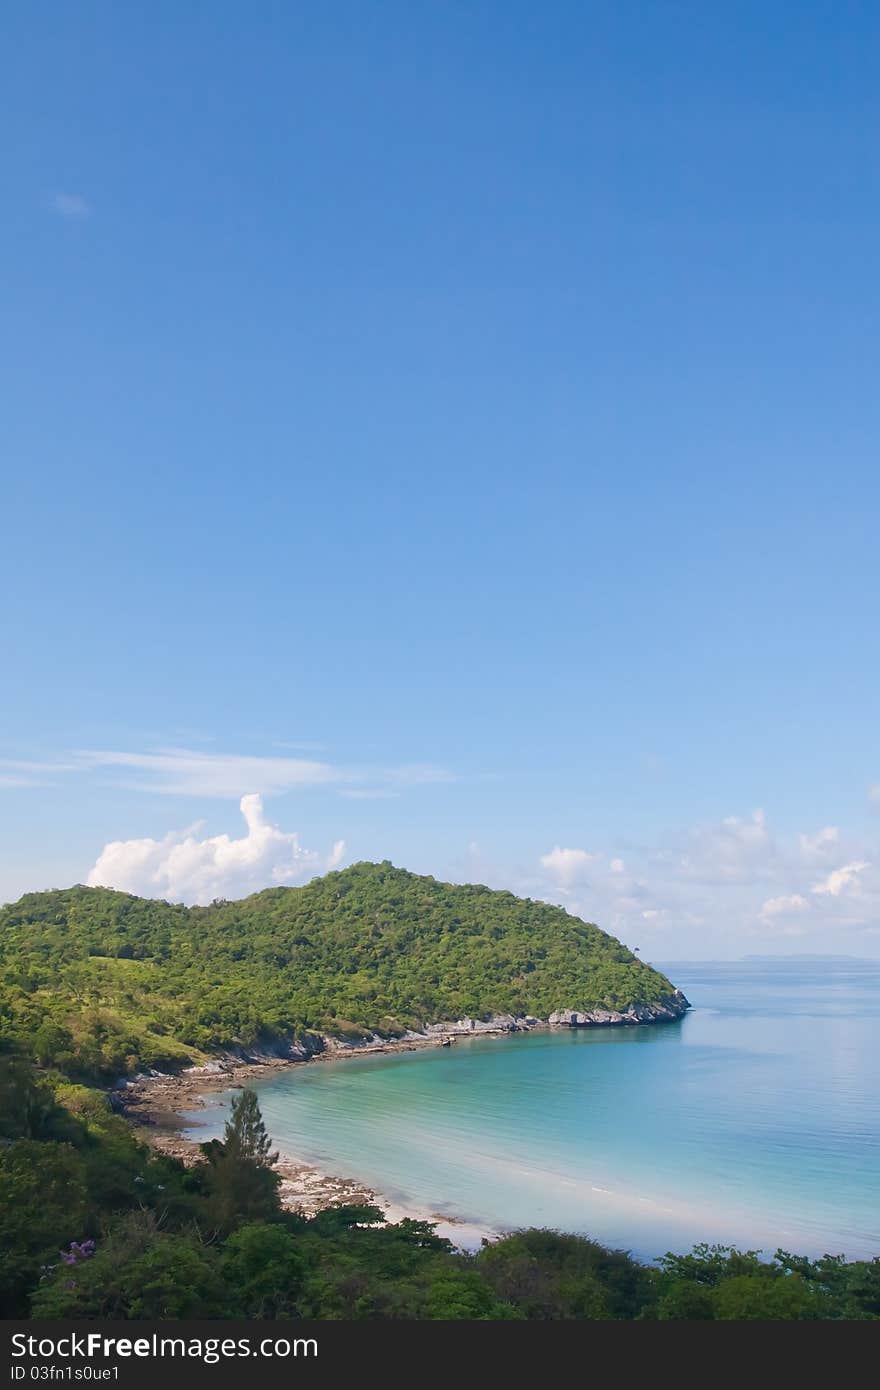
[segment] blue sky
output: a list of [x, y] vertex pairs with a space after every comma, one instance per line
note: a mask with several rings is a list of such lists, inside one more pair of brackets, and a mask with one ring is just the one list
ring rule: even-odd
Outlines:
[[658, 957], [814, 950], [880, 954], [880, 750], [878, 740], [877, 48], [880, 14], [873, 4], [504, 3], [13, 6], [4, 64], [3, 592], [0, 898], [89, 878], [164, 897], [231, 896], [366, 857], [560, 900]]

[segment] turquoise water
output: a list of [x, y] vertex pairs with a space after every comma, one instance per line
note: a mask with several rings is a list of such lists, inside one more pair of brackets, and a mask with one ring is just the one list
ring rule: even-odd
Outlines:
[[[631, 1029], [546, 1031], [382, 1056], [367, 1056], [294, 1068], [256, 1083], [268, 1128], [283, 1151], [335, 1173], [360, 1179], [404, 1204], [501, 1229], [536, 1224], [583, 1232], [648, 1257], [707, 1238], [772, 1250], [778, 1245], [805, 1253], [844, 1252], [851, 1257], [880, 1253], [880, 963], [836, 960], [672, 965], [664, 967], [695, 1007], [680, 1023]], [[226, 1096], [201, 1115], [212, 1134], [221, 1130]]]

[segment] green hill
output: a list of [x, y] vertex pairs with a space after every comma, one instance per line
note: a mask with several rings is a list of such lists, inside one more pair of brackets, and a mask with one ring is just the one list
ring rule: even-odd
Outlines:
[[315, 1032], [353, 1040], [373, 1031], [390, 1036], [434, 1022], [505, 1014], [546, 1019], [556, 1011], [631, 1010], [630, 1019], [678, 1016], [688, 1005], [672, 984], [612, 937], [552, 906], [474, 885], [456, 886], [383, 864], [362, 863], [299, 887], [266, 890], [241, 901], [189, 908], [100, 888], [81, 887], [28, 895], [0, 911], [0, 1037], [15, 1042], [38, 1061], [75, 1075], [107, 1078], [144, 1067], [174, 1067], [226, 1048], [278, 1047]]

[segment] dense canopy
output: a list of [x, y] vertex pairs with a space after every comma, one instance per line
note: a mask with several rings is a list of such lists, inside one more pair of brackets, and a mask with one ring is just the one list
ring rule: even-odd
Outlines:
[[545, 1017], [559, 1009], [589, 1010], [665, 1003], [673, 994], [673, 985], [611, 936], [556, 907], [475, 885], [452, 885], [382, 864], [360, 863], [297, 888], [273, 888], [242, 900], [189, 908], [105, 889], [82, 887], [29, 895], [0, 911], [0, 1032], [37, 1061], [80, 1076], [111, 1077], [144, 1066], [168, 1067], [224, 1048], [267, 1046], [315, 1032], [356, 1039], [369, 1030], [391, 1035], [437, 1021], [504, 1013]]

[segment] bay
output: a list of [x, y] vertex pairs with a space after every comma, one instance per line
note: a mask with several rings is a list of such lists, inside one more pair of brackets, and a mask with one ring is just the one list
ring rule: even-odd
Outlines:
[[[772, 1251], [778, 1246], [812, 1255], [842, 1252], [851, 1258], [880, 1253], [880, 963], [837, 958], [668, 963], [660, 966], [690, 998], [693, 1008], [680, 1023], [617, 1029], [543, 1030], [500, 1038], [460, 1040], [451, 1048], [354, 1057], [294, 1067], [253, 1083], [274, 1141], [285, 1153], [338, 1175], [357, 1178], [406, 1207], [499, 1230], [534, 1224], [581, 1232], [649, 1259], [705, 1239]], [[192, 1134], [202, 1139], [221, 1132], [229, 1094], [212, 1097]]]

